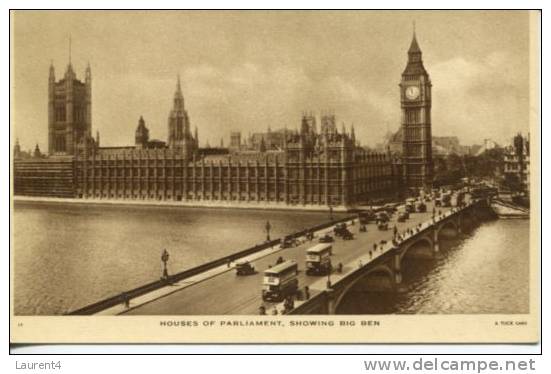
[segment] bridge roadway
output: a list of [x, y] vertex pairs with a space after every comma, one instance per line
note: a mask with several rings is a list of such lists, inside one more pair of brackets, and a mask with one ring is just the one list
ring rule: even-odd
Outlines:
[[[251, 263], [257, 271], [256, 275], [242, 276], [236, 276], [234, 269], [230, 270], [158, 299], [131, 309], [122, 313], [133, 315], [251, 315], [258, 314], [259, 306], [264, 305], [268, 311], [277, 303], [263, 302], [261, 296], [261, 288], [263, 272], [270, 264], [274, 265], [278, 257], [282, 256], [285, 260], [292, 259], [297, 261], [299, 268], [299, 287], [302, 288], [320, 280], [321, 276], [306, 276], [305, 271], [305, 250], [318, 242], [317, 236], [312, 242], [308, 241], [296, 247], [284, 249], [270, 254]], [[432, 216], [433, 202], [427, 202], [427, 213], [413, 213], [407, 221], [402, 223], [396, 221], [397, 213], [393, 216], [389, 224], [389, 230], [379, 231], [374, 223], [367, 225], [367, 232], [358, 232], [359, 225], [356, 219], [354, 225], [348, 227], [354, 233], [354, 239], [345, 241], [337, 237], [333, 245], [333, 251], [332, 262], [335, 267], [339, 263], [344, 264], [343, 273], [356, 265], [354, 260], [363, 255], [373, 248], [373, 244], [384, 240], [391, 241], [393, 234], [393, 226], [397, 226], [399, 232], [403, 233], [407, 228], [413, 228], [419, 224], [430, 220]], [[452, 208], [439, 207], [436, 209], [445, 212]], [[314, 296], [318, 291], [312, 290], [311, 295]]]

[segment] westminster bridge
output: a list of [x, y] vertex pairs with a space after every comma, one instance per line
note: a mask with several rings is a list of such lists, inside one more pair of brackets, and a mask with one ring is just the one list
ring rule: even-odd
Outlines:
[[[261, 306], [269, 314], [330, 314], [339, 312], [339, 306], [352, 290], [362, 290], [400, 292], [404, 284], [402, 275], [409, 258], [429, 259], [439, 255], [441, 239], [453, 237], [476, 226], [479, 221], [487, 216], [488, 204], [487, 200], [471, 200], [468, 196], [460, 207], [435, 207], [432, 201], [427, 201], [427, 211], [412, 213], [405, 222], [398, 222], [395, 214], [391, 219], [388, 230], [379, 230], [375, 223], [367, 224], [367, 232], [361, 232], [357, 217], [345, 219], [348, 229], [355, 235], [353, 240], [334, 239], [331, 259], [334, 269], [329, 276], [307, 276], [305, 270], [305, 251], [316, 243], [319, 236], [332, 232], [335, 222], [315, 228], [313, 240], [309, 240], [301, 233], [297, 234], [298, 245], [281, 250], [279, 239], [180, 273], [171, 275], [163, 281], [157, 281], [77, 310], [69, 314], [138, 315], [241, 315], [258, 314]], [[292, 309], [285, 309], [283, 303], [264, 302], [261, 293], [263, 272], [275, 263], [279, 257], [298, 262], [299, 291]], [[249, 261], [257, 273], [247, 276], [236, 276], [235, 263], [237, 259]], [[451, 205], [456, 205], [453, 197]]]
[[374, 248], [369, 248], [353, 262], [349, 264], [348, 271], [340, 273], [333, 273], [326, 281], [320, 280], [311, 284], [309, 288], [315, 296], [295, 302], [294, 308], [287, 314], [336, 314], [342, 302], [352, 290], [358, 291], [399, 292], [403, 289], [403, 281], [402, 274], [407, 258], [430, 259], [440, 256], [440, 244], [442, 237], [454, 237], [476, 226], [480, 220], [488, 217], [487, 210], [488, 202], [483, 200], [469, 202], [461, 207], [454, 207], [438, 214], [408, 230], [393, 241], [389, 241]]

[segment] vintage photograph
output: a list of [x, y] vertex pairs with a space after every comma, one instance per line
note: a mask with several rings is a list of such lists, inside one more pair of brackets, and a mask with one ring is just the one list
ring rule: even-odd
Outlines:
[[11, 339], [15, 342], [405, 342], [536, 342], [539, 335], [540, 275], [540, 13], [528, 11], [117, 11], [11, 10], [10, 19], [11, 243], [10, 247]]

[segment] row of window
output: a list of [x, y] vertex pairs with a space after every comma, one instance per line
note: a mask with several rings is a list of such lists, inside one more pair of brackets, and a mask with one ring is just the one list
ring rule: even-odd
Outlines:
[[[183, 169], [177, 168], [131, 168], [127, 169], [119, 168], [115, 169], [99, 168], [88, 170], [88, 176], [113, 177], [183, 177]], [[211, 169], [195, 169], [195, 174], [192, 169], [188, 169], [187, 177], [206, 178], [212, 177], [217, 178], [237, 177], [246, 178], [266, 178], [276, 178], [276, 171], [273, 167], [266, 169], [248, 169], [248, 176], [246, 170], [239, 172], [235, 169], [222, 169], [221, 174], [219, 169], [209, 170]], [[327, 174], [325, 169], [305, 169], [302, 174], [299, 169], [289, 169], [286, 176], [290, 179], [297, 179], [302, 175], [307, 179], [326, 179], [326, 174], [329, 179], [336, 179], [342, 177], [341, 169], [329, 169]], [[389, 165], [385, 166], [381, 166], [353, 169], [349, 172], [359, 177], [367, 177], [385, 175], [391, 174], [393, 168]], [[285, 177], [284, 169], [280, 168], [277, 172], [277, 177], [281, 178]], [[84, 178], [84, 170], [79, 168], [78, 175], [80, 178]]]
[[[65, 122], [67, 119], [67, 115], [66, 106], [64, 105], [59, 105], [55, 107], [54, 111], [54, 115], [55, 121], [60, 122]], [[85, 121], [86, 117], [86, 113], [85, 109], [78, 107], [74, 107], [73, 110], [73, 121], [77, 122], [81, 122]]]

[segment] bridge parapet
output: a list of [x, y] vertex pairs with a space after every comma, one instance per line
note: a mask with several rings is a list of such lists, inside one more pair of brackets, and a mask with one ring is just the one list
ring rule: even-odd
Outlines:
[[431, 257], [436, 255], [439, 251], [440, 232], [447, 227], [454, 228], [456, 234], [461, 233], [461, 222], [464, 215], [469, 214], [473, 220], [477, 220], [476, 208], [488, 206], [482, 199], [467, 203], [461, 207], [455, 207], [448, 211], [440, 214], [435, 213], [431, 219], [426, 221], [398, 236], [395, 241], [380, 245], [376, 249], [372, 249], [345, 265], [343, 273], [333, 273], [330, 277], [330, 284], [325, 280], [319, 280], [311, 285], [310, 289], [316, 294], [309, 299], [297, 301], [295, 308], [287, 314], [333, 314], [337, 312], [340, 304], [348, 292], [359, 283], [375, 274], [386, 275], [388, 279], [389, 291], [398, 291], [402, 289], [402, 260], [409, 250], [422, 241], [428, 242]]

